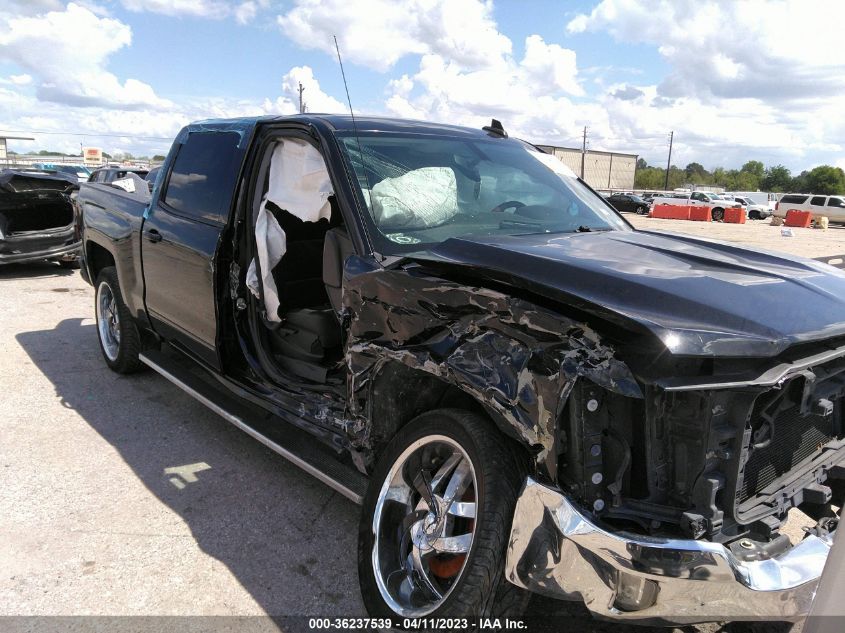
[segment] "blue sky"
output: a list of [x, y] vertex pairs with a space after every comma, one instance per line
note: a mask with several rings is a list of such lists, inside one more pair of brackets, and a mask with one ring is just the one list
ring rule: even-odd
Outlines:
[[[330, 36], [339, 36], [355, 111], [480, 125], [496, 115], [512, 132], [537, 143], [576, 144], [586, 124], [590, 147], [637, 153], [656, 165], [665, 161], [667, 132], [675, 130], [675, 163], [735, 167], [750, 159], [785, 164], [795, 171], [823, 163], [845, 165], [845, 104], [841, 91], [845, 62], [842, 52], [821, 43], [838, 40], [839, 5], [783, 0], [724, 3], [713, 0], [593, 0], [580, 2], [451, 0], [106, 0], [10, 0], [0, 26], [0, 132], [27, 131], [37, 140], [9, 144], [18, 151], [47, 148], [70, 150], [83, 142], [113, 152], [160, 153], [182, 124], [199, 117], [292, 112], [296, 109], [295, 86], [302, 81], [309, 110], [345, 110], [345, 95]], [[819, 37], [797, 44], [791, 35], [805, 23]]]

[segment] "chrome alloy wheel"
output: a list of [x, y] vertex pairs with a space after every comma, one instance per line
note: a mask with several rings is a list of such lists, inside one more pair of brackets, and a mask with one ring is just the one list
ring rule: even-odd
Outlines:
[[120, 326], [118, 310], [114, 293], [107, 282], [101, 281], [97, 289], [97, 323], [100, 340], [104, 351], [109, 360], [116, 361], [119, 352], [120, 338]]
[[384, 481], [375, 506], [372, 526], [375, 539], [372, 554], [372, 563], [376, 583], [383, 599], [394, 612], [405, 617], [415, 617], [430, 614], [445, 601], [462, 576], [473, 541], [476, 514], [477, 482], [473, 465], [464, 449], [452, 438], [442, 435], [431, 435], [416, 440], [397, 458]]

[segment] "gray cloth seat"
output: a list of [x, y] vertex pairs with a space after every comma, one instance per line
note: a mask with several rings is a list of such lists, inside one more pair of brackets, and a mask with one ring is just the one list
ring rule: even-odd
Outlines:
[[[339, 314], [341, 307], [343, 265], [347, 257], [353, 253], [352, 243], [344, 227], [339, 226], [326, 231], [324, 236], [322, 266], [322, 280], [330, 306], [299, 307], [285, 312], [281, 326], [274, 330], [271, 339], [271, 346], [278, 361], [281, 365], [299, 375], [315, 382], [325, 382], [327, 374], [327, 363], [338, 357], [341, 341], [341, 329], [339, 323]], [[308, 294], [323, 293], [323, 287], [313, 288], [321, 281], [312, 277], [299, 282], [308, 284]], [[301, 264], [308, 252], [302, 250], [302, 260], [296, 263]], [[282, 286], [293, 291], [292, 286]]]
[[344, 264], [347, 258], [354, 253], [352, 242], [345, 227], [339, 226], [326, 231], [323, 249], [323, 280], [328, 297], [335, 314], [339, 314], [342, 307], [342, 285]]

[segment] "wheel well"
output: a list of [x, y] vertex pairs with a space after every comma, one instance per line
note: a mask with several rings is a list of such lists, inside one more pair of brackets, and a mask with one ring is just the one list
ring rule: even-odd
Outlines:
[[381, 368], [376, 378], [371, 392], [370, 421], [371, 426], [369, 437], [372, 456], [377, 459], [383, 448], [403, 426], [422, 413], [439, 408], [453, 408], [467, 410], [489, 419], [507, 436], [517, 445], [516, 433], [503, 421], [495, 419], [483, 405], [465, 391], [437, 376], [421, 370], [410, 368], [398, 362], [390, 361]]
[[115, 266], [115, 261], [111, 253], [103, 247], [93, 242], [86, 243], [86, 260], [91, 276], [91, 282], [95, 283], [98, 276], [102, 269], [111, 266]]

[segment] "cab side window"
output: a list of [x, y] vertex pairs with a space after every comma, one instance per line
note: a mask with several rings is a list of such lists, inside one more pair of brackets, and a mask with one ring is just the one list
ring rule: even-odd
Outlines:
[[233, 132], [195, 132], [188, 135], [186, 142], [180, 147], [161, 199], [166, 208], [177, 214], [193, 219], [218, 223], [226, 222], [242, 153], [236, 149], [241, 136]]

